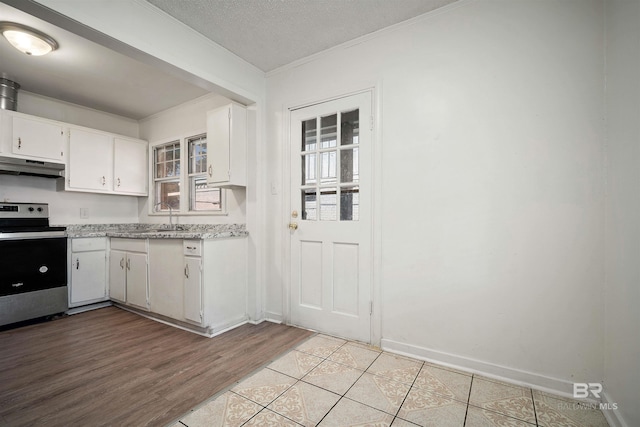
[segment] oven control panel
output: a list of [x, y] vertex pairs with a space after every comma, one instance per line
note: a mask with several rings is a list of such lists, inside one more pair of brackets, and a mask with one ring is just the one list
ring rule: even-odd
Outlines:
[[48, 204], [44, 203], [12, 203], [2, 202], [0, 205], [0, 218], [48, 218]]

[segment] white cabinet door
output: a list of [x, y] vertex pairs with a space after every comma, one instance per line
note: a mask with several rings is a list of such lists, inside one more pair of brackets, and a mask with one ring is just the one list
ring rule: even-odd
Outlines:
[[64, 149], [65, 145], [64, 130], [62, 124], [50, 121], [27, 118], [20, 116], [13, 116], [12, 121], [12, 153], [17, 155], [33, 157], [50, 160], [61, 163], [64, 161]]
[[127, 262], [126, 252], [117, 250], [110, 250], [109, 267], [109, 288], [110, 298], [122, 302], [126, 302], [126, 260]]
[[80, 252], [72, 254], [71, 285], [71, 296], [70, 303], [75, 304], [87, 301], [102, 299], [106, 296], [106, 268], [105, 251], [95, 251], [91, 252]]
[[202, 323], [202, 281], [201, 258], [185, 257], [184, 282], [184, 319], [200, 324]]
[[182, 239], [149, 239], [148, 250], [149, 272], [149, 311], [174, 319], [183, 320], [183, 248]]
[[127, 253], [126, 271], [126, 302], [148, 310], [147, 281], [147, 254], [141, 253]]
[[207, 113], [207, 144], [208, 148], [207, 157], [207, 181], [210, 185], [221, 187], [246, 186], [247, 116], [246, 108], [237, 104], [230, 104]]
[[148, 176], [147, 171], [148, 163], [147, 159], [148, 145], [146, 141], [132, 140], [120, 138], [115, 138], [114, 143], [114, 177], [113, 188], [115, 192], [138, 195], [147, 195], [147, 184]]
[[70, 128], [69, 133], [69, 156], [67, 172], [67, 189], [98, 191], [110, 191], [113, 184], [112, 172], [113, 156], [113, 137], [107, 134], [82, 129]]

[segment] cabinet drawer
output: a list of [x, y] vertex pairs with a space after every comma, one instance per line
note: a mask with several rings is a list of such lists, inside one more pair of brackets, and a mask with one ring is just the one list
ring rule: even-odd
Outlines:
[[183, 244], [184, 255], [199, 256], [203, 255], [202, 254], [202, 241], [200, 240], [185, 240], [184, 239]]
[[138, 252], [147, 253], [147, 239], [131, 239], [115, 238], [111, 238], [111, 249], [133, 252]]
[[75, 238], [71, 239], [71, 246], [72, 252], [81, 252], [102, 250], [106, 250], [106, 238], [100, 237], [96, 237], [92, 238]]

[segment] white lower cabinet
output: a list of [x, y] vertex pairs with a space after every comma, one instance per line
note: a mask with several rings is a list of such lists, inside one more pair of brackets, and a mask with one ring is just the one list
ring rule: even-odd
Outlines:
[[149, 239], [149, 311], [182, 322], [200, 327], [209, 335], [241, 323], [247, 319], [246, 303], [247, 287], [246, 238], [230, 238], [228, 239], [186, 240], [176, 239]]
[[182, 239], [149, 239], [149, 289], [150, 311], [173, 319], [183, 320], [183, 294], [182, 290], [183, 270]]
[[185, 268], [184, 273], [184, 319], [201, 325], [203, 320], [202, 293], [202, 263], [200, 258], [190, 257], [184, 257]]
[[106, 238], [100, 237], [98, 238], [76, 238], [70, 239], [71, 259], [70, 270], [69, 303], [69, 307], [75, 307], [101, 301], [108, 299], [107, 293], [106, 270]]
[[110, 298], [119, 302], [126, 302], [126, 252], [112, 249], [110, 252], [109, 261], [109, 290]]
[[109, 275], [109, 279], [110, 295], [112, 299], [147, 310], [149, 309], [148, 286], [148, 248], [146, 239], [134, 239], [112, 238], [111, 243]]

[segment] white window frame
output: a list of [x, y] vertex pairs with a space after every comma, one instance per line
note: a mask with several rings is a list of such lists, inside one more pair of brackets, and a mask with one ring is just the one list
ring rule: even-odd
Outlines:
[[206, 131], [201, 130], [193, 132], [186, 132], [172, 138], [168, 138], [153, 142], [149, 146], [149, 181], [151, 185], [149, 196], [149, 201], [148, 212], [149, 216], [169, 216], [170, 213], [168, 208], [164, 206], [155, 208], [158, 201], [156, 200], [155, 157], [154, 155], [156, 147], [178, 142], [180, 143], [180, 152], [181, 160], [179, 181], [180, 183], [180, 205], [178, 210], [174, 208], [172, 214], [182, 216], [227, 216], [227, 193], [226, 189], [221, 188], [221, 210], [214, 210], [190, 211], [190, 186], [188, 140], [203, 134], [206, 135]]

